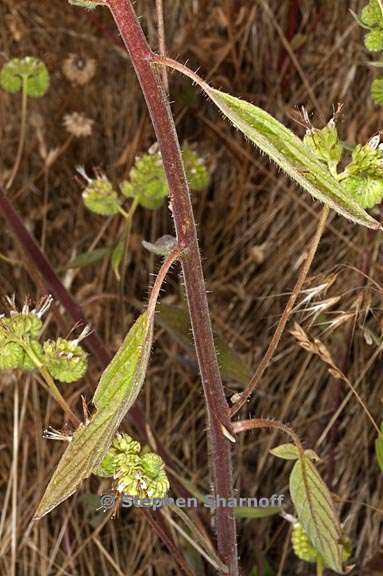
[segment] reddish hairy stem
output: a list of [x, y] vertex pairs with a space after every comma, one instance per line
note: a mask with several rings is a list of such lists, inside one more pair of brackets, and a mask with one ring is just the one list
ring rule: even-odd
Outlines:
[[[106, 0], [129, 53], [144, 95], [159, 145], [171, 195], [171, 207], [177, 235], [178, 246], [185, 251], [181, 257], [187, 298], [198, 360], [205, 396], [209, 422], [209, 437], [211, 444], [213, 478], [216, 495], [230, 499], [233, 495], [230, 441], [226, 438], [223, 432], [231, 429], [229, 410], [225, 397], [214, 345], [197, 236], [192, 207], [178, 140], [170, 108], [159, 78], [152, 66], [155, 59], [141, 28], [130, 0]], [[238, 574], [236, 535], [236, 529], [233, 511], [229, 508], [219, 507], [216, 513], [216, 522], [218, 549], [232, 576]]]
[[289, 426], [278, 421], [265, 418], [258, 418], [256, 419], [251, 419], [238, 421], [233, 424], [233, 431], [237, 434], [239, 433], [256, 429], [275, 429], [283, 432], [291, 437], [298, 450], [302, 456], [304, 452], [303, 446], [297, 434]]

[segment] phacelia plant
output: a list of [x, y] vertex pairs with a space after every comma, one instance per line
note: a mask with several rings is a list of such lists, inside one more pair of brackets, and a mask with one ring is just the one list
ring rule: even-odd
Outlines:
[[[78, 381], [87, 371], [87, 355], [79, 344], [86, 332], [76, 339], [41, 340], [42, 328], [41, 316], [48, 306], [47, 301], [39, 311], [24, 307], [20, 313], [15, 310], [0, 319], [0, 369], [37, 370], [76, 428], [41, 500], [35, 518], [41, 518], [73, 494], [91, 474], [112, 479], [120, 493], [144, 497], [164, 497], [170, 489], [164, 460], [118, 429], [135, 402], [144, 383], [152, 346], [156, 305], [163, 282], [171, 266], [177, 261], [181, 261], [186, 296], [207, 409], [212, 483], [215, 495], [229, 500], [234, 497], [232, 454], [237, 434], [258, 428], [272, 428], [288, 434], [294, 442], [272, 449], [274, 456], [294, 462], [289, 478], [289, 489], [297, 520], [293, 528], [292, 544], [297, 556], [304, 561], [316, 563], [318, 575], [328, 568], [339, 574], [345, 573], [345, 563], [349, 555], [349, 546], [330, 491], [317, 469], [318, 456], [311, 450], [305, 450], [296, 433], [283, 423], [270, 419], [234, 420], [234, 416], [246, 403], [273, 356], [314, 257], [330, 209], [358, 224], [374, 230], [381, 229], [381, 224], [365, 210], [373, 208], [383, 199], [383, 152], [379, 134], [364, 144], [354, 146], [350, 155], [339, 138], [334, 118], [323, 128], [314, 128], [306, 118], [307, 131], [303, 140], [263, 109], [212, 87], [187, 67], [161, 54], [157, 56], [148, 45], [130, 0], [68, 0], [73, 4], [91, 9], [100, 4], [109, 8], [120, 31], [138, 76], [158, 140], [158, 147], [138, 159], [118, 192], [104, 174], [91, 179], [80, 169], [86, 181], [83, 197], [85, 206], [97, 215], [107, 216], [122, 215], [127, 222], [127, 233], [116, 247], [112, 259], [117, 270], [136, 208], [156, 210], [169, 198], [176, 234], [164, 251], [156, 252], [165, 258], [152, 288], [147, 306], [131, 327], [120, 348], [108, 364], [108, 354], [97, 339], [94, 346], [106, 365], [93, 397], [94, 412], [81, 423], [57, 389], [54, 379], [66, 383]], [[193, 80], [226, 118], [304, 190], [325, 205], [306, 262], [269, 346], [248, 386], [229, 408], [223, 385], [215, 348], [195, 223], [189, 189], [200, 190], [208, 185], [209, 175], [203, 162], [190, 147], [180, 149], [171, 112], [158, 70], [165, 66], [171, 67]], [[232, 507], [217, 507], [214, 520], [217, 543], [197, 548], [219, 573], [239, 576], [236, 521]], [[43, 95], [48, 87], [47, 69], [38, 61], [28, 58], [4, 65], [0, 78], [1, 87], [11, 92], [23, 91], [22, 123], [25, 135], [26, 97]], [[82, 315], [36, 246], [30, 247], [28, 233], [1, 191], [0, 208], [23, 246], [75, 318]], [[383, 20], [381, 0], [370, 0], [359, 20], [367, 28], [366, 47], [375, 52], [383, 49]], [[172, 552], [183, 573], [190, 572], [166, 531], [151, 519], [160, 536]], [[199, 528], [187, 517], [187, 530], [203, 542]], [[81, 135], [90, 135], [90, 123], [82, 121]], [[139, 419], [142, 433], [150, 438], [150, 427]], [[13, 181], [21, 157], [22, 146], [8, 184]], [[332, 376], [341, 378], [341, 373], [331, 364]], [[382, 449], [380, 442], [376, 446], [379, 463]], [[123, 203], [131, 201], [127, 212]], [[300, 345], [308, 347], [302, 336]]]

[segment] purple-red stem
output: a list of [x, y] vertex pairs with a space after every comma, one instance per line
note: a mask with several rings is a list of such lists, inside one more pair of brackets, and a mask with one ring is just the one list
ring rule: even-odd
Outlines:
[[[231, 426], [228, 406], [225, 397], [214, 344], [197, 236], [190, 196], [178, 140], [171, 111], [158, 74], [154, 70], [153, 62], [155, 57], [146, 40], [130, 0], [106, 0], [132, 61], [144, 95], [159, 145], [171, 195], [171, 207], [177, 235], [178, 246], [185, 251], [181, 259], [182, 263], [185, 286], [197, 355], [206, 401], [209, 424], [209, 437], [211, 445], [211, 455], [215, 493], [224, 498], [233, 498], [233, 490], [230, 441], [223, 435], [223, 430], [230, 430]], [[216, 523], [218, 550], [231, 575], [238, 575], [236, 532], [234, 515], [231, 508], [219, 507], [216, 512]]]

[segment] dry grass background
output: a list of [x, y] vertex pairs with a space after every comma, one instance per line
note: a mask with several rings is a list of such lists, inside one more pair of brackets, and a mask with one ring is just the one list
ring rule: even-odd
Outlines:
[[[86, 12], [69, 6], [64, 0], [2, 0], [0, 7], [0, 64], [10, 57], [31, 54], [45, 60], [53, 79], [47, 96], [32, 103], [25, 157], [11, 193], [12, 201], [111, 351], [117, 348], [147, 294], [147, 286], [159, 263], [139, 246], [142, 238], [152, 240], [173, 229], [166, 207], [156, 213], [139, 211], [134, 223], [134, 235], [121, 289], [107, 262], [71, 273], [64, 269], [70, 259], [93, 246], [111, 245], [118, 235], [120, 223], [96, 218], [82, 207], [79, 184], [74, 180], [75, 166], [100, 167], [116, 183], [126, 175], [135, 157], [153, 144], [153, 133], [135, 77], [107, 11]], [[305, 105], [315, 121], [328, 120], [336, 103], [345, 103], [339, 127], [345, 141], [364, 142], [382, 127], [382, 113], [368, 97], [372, 75], [362, 43], [362, 34], [347, 10], [360, 11], [363, 1], [328, 1], [164, 0], [168, 53], [195, 67], [216, 86], [261, 105], [302, 135], [302, 129], [294, 120], [298, 106]], [[194, 201], [214, 326], [253, 368], [265, 350], [316, 227], [321, 209], [243, 140], [186, 79], [170, 75], [172, 104], [180, 137], [194, 144], [207, 159], [213, 177], [209, 191], [195, 196]], [[96, 525], [94, 515], [86, 513], [86, 495], [101, 488], [95, 480], [44, 520], [33, 524], [32, 517], [41, 493], [62, 451], [62, 445], [41, 438], [46, 425], [62, 427], [62, 415], [33, 377], [0, 375], [0, 481], [2, 500], [0, 519], [0, 573], [6, 575], [167, 575], [179, 572], [139, 512], [124, 512], [119, 519]], [[322, 457], [321, 472], [339, 498], [339, 507], [354, 546], [355, 575], [383, 575], [381, 494], [382, 482], [373, 453], [374, 430], [354, 398], [349, 399], [329, 431], [327, 426], [349, 389], [332, 378], [321, 360], [301, 349], [287, 331], [274, 359], [243, 415], [276, 417], [292, 424], [307, 446], [316, 449]], [[382, 289], [381, 238], [332, 214], [309, 279], [310, 287], [336, 280], [294, 315], [309, 334], [320, 338], [358, 389], [378, 423], [382, 418], [381, 378]], [[150, 369], [140, 401], [151, 424], [175, 459], [178, 473], [191, 480], [202, 492], [208, 492], [204, 402], [195, 366], [159, 327]], [[260, 430], [241, 438], [235, 454], [235, 483], [241, 496], [286, 494], [289, 467], [266, 453], [269, 447], [284, 439]], [[244, 575], [267, 558], [277, 575], [312, 574], [313, 570], [295, 559], [288, 541], [289, 524], [279, 518], [238, 522], [239, 546]], [[0, 262], [1, 295], [16, 293], [16, 301], [38, 300], [45, 290], [21, 254], [3, 223], [1, 229], [1, 254], [12, 260]], [[11, 167], [17, 144], [19, 121], [19, 97], [0, 94], [1, 179]], [[73, 140], [55, 163], [44, 171], [38, 135], [50, 150], [64, 145], [68, 137], [61, 122], [65, 113], [80, 110], [95, 121], [93, 135], [86, 140]], [[97, 76], [84, 87], [73, 86], [62, 74], [62, 63], [70, 53], [97, 60]], [[81, 385], [70, 385], [65, 391], [69, 401], [78, 405], [81, 392], [90, 399], [99, 375], [97, 360], [90, 358], [90, 371]], [[140, 0], [136, 4], [153, 47], [157, 42], [154, 0]], [[65, 335], [73, 326], [57, 305], [47, 320], [46, 332]], [[162, 296], [165, 301], [181, 303], [182, 290], [174, 271]], [[241, 388], [230, 381], [226, 385], [228, 396]], [[338, 299], [314, 309], [329, 298]]]

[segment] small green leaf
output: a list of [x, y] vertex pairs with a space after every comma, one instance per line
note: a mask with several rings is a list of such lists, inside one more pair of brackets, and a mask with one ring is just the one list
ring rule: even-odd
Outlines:
[[254, 567], [251, 571], [249, 576], [274, 576], [274, 573], [270, 565], [267, 561], [264, 561], [262, 568], [262, 572], [258, 571], [258, 567]]
[[82, 268], [96, 264], [104, 258], [112, 253], [112, 249], [108, 247], [106, 248], [101, 248], [86, 252], [80, 254], [68, 263], [65, 267], [65, 269]]
[[290, 493], [299, 521], [313, 546], [323, 559], [327, 567], [338, 573], [343, 573], [342, 562], [342, 531], [335, 510], [330, 492], [309, 457], [305, 456], [296, 462], [290, 476]]
[[153, 320], [146, 311], [137, 320], [129, 332], [122, 346], [104, 372], [94, 395], [93, 402], [96, 408], [96, 412], [87, 425], [82, 425], [75, 433], [67, 449], [61, 459], [50, 481], [36, 513], [36, 518], [40, 518], [49, 512], [75, 492], [84, 479], [88, 478], [93, 471], [102, 461], [123, 418], [136, 399], [143, 384], [151, 348], [153, 328]]
[[91, 10], [95, 9], [98, 5], [105, 5], [105, 3], [103, 0], [99, 1], [95, 0], [68, 0], [70, 4], [76, 6], [85, 8]]
[[27, 95], [33, 97], [40, 97], [45, 94], [49, 86], [49, 73], [44, 63], [39, 59], [27, 56], [23, 58], [15, 58], [6, 63], [2, 68], [0, 74], [0, 86], [6, 91], [13, 93], [20, 91], [24, 84]]
[[382, 435], [377, 437], [375, 441], [375, 449], [376, 459], [379, 467], [382, 473], [383, 473], [383, 424], [381, 425]]
[[113, 251], [111, 259], [112, 268], [117, 279], [118, 280], [120, 280], [120, 276], [119, 269], [124, 255], [125, 247], [125, 242], [121, 239], [116, 245]]
[[[194, 355], [195, 351], [190, 323], [188, 314], [185, 309], [160, 303], [157, 307], [157, 318], [159, 322], [187, 352]], [[221, 373], [223, 378], [228, 381], [233, 380], [247, 386], [251, 377], [251, 372], [248, 366], [244, 362], [241, 357], [230, 348], [219, 335], [215, 335], [214, 339], [216, 345]]]
[[270, 450], [271, 454], [279, 458], [287, 460], [299, 460], [299, 452], [296, 446], [291, 443], [286, 443], [288, 444], [283, 444]]
[[201, 81], [200, 85], [207, 94], [228, 119], [292, 178], [313, 196], [350, 220], [374, 229], [380, 228], [380, 224], [370, 216], [363, 209], [354, 199], [349, 197], [341, 185], [309, 150], [297, 136], [269, 114], [260, 108], [249, 103], [210, 87], [205, 83]]
[[167, 256], [175, 247], [177, 243], [177, 239], [171, 235], [165, 235], [157, 239], [154, 243], [142, 240], [142, 246], [147, 250], [152, 253], [156, 255], [163, 256]]
[[279, 507], [270, 507], [264, 508], [243, 506], [245, 507], [237, 507], [233, 508], [235, 516], [238, 518], [243, 518], [260, 519], [272, 516], [280, 513], [282, 509]]

